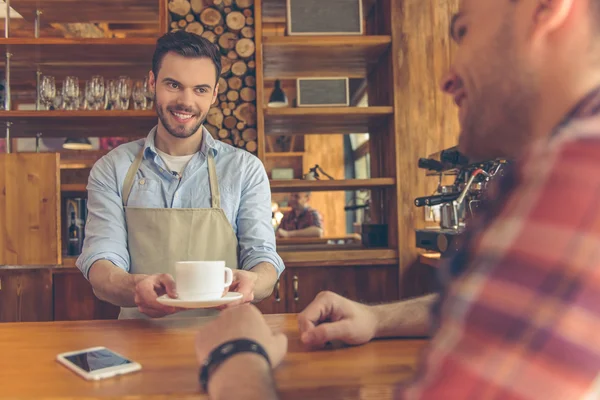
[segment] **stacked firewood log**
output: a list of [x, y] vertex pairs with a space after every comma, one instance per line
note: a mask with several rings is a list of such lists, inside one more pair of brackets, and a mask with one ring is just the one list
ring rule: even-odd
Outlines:
[[221, 53], [222, 73], [219, 80], [218, 101], [210, 110], [206, 119], [205, 126], [215, 138], [253, 153], [257, 152], [256, 109], [256, 95], [254, 25], [254, 0], [171, 0], [168, 5], [170, 17], [170, 26], [172, 31], [183, 29], [201, 35], [219, 47]]

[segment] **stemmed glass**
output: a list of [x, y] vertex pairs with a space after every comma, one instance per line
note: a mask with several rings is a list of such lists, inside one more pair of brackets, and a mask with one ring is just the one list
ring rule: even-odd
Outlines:
[[132, 97], [134, 104], [134, 110], [146, 110], [146, 98], [142, 81], [136, 81], [133, 88], [132, 93]]
[[90, 104], [90, 108], [96, 110], [100, 110], [103, 106], [103, 102], [105, 91], [105, 86], [103, 77], [95, 74], [92, 78], [90, 85], [90, 94], [91, 100], [88, 100]]
[[132, 94], [132, 90], [131, 79], [126, 76], [121, 76], [118, 81], [118, 85], [119, 105], [118, 109], [123, 110], [127, 110], [129, 107], [129, 102]]
[[151, 109], [153, 108], [154, 98], [154, 94], [150, 85], [148, 76], [147, 78], [146, 76], [145, 78], [142, 85], [143, 85], [143, 92], [146, 98], [146, 109]]
[[63, 101], [65, 105], [65, 109], [69, 110], [73, 110], [79, 97], [79, 82], [77, 77], [71, 76], [67, 76], [64, 81], [62, 89]]
[[47, 109], [50, 110], [56, 96], [56, 91], [55, 78], [52, 76], [46, 75], [42, 77], [40, 85], [40, 96], [42, 101]]
[[109, 80], [106, 85], [105, 96], [106, 103], [105, 108], [108, 110], [114, 110], [118, 109], [119, 95], [118, 86], [118, 82], [115, 80]]
[[95, 103], [95, 99], [93, 91], [93, 85], [92, 81], [86, 81], [85, 90], [84, 101], [85, 99], [85, 105], [84, 109], [94, 110], [96, 105]]

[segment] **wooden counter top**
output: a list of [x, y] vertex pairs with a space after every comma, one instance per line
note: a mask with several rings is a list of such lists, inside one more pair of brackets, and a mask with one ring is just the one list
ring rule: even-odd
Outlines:
[[284, 245], [295, 245], [318, 244], [328, 244], [328, 243], [341, 241], [346, 242], [361, 242], [361, 236], [357, 234], [352, 235], [323, 237], [303, 237], [281, 238], [276, 238], [277, 246]]
[[[206, 397], [199, 394], [198, 367], [194, 353], [193, 342], [197, 329], [206, 319], [192, 319], [58, 322], [42, 323], [0, 323], [0, 380], [2, 396], [20, 398], [43, 396], [47, 398], [74, 398], [85, 395], [87, 399], [99, 399], [109, 397], [113, 399], [202, 399]], [[420, 351], [427, 342], [423, 340], [387, 340], [375, 341], [363, 346], [315, 352], [306, 352], [300, 343], [295, 315], [266, 315], [267, 320], [272, 328], [285, 332], [289, 340], [289, 352], [275, 375], [282, 399], [391, 399], [394, 384], [413, 375]], [[96, 382], [85, 381], [55, 361], [58, 353], [86, 348], [93, 346], [106, 346], [142, 364], [142, 371], [133, 374]]]
[[[326, 250], [298, 251], [280, 251], [278, 252], [287, 267], [309, 267], [332, 266], [362, 266], [393, 265], [398, 263], [398, 254], [396, 250], [392, 249], [344, 249], [342, 245], [330, 245], [331, 249]], [[63, 265], [33, 266], [16, 266], [0, 265], [0, 269], [21, 269], [25, 268], [29, 269], [50, 268], [58, 273], [67, 272], [71, 269], [76, 268], [75, 263], [77, 257], [63, 257]]]

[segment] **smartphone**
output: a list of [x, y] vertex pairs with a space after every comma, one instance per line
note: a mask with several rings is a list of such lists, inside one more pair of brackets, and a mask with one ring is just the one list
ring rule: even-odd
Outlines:
[[87, 380], [98, 380], [112, 377], [141, 370], [141, 365], [105, 347], [93, 347], [77, 351], [62, 353], [57, 356], [57, 361], [83, 378]]

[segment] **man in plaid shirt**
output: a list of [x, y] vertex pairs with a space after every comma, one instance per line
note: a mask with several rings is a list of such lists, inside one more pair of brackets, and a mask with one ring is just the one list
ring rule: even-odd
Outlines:
[[[432, 340], [414, 379], [398, 387], [396, 398], [443, 400], [465, 399], [542, 400], [600, 399], [600, 145], [600, 0], [461, 0], [460, 12], [453, 18], [451, 36], [458, 44], [455, 62], [442, 86], [457, 102], [461, 125], [460, 150], [475, 161], [502, 157], [515, 161], [487, 194], [489, 200], [485, 210], [471, 223], [458, 253], [439, 268], [446, 287], [440, 294], [387, 305], [365, 306], [331, 293], [321, 293], [298, 318], [303, 342], [316, 347], [335, 339], [358, 345], [376, 337], [424, 335], [431, 326]], [[250, 331], [259, 332], [264, 323], [258, 314], [242, 327], [222, 319], [214, 322], [213, 330], [230, 337]], [[285, 341], [263, 332], [261, 342], [277, 364], [285, 350]], [[276, 399], [273, 388], [265, 383], [244, 399]], [[201, 361], [211, 347], [203, 336], [196, 349]], [[229, 311], [239, 317], [254, 312], [250, 306]], [[245, 373], [265, 363], [256, 357], [255, 366], [238, 363]], [[235, 357], [228, 366], [230, 373], [235, 376]], [[214, 394], [219, 394], [220, 377], [214, 384]], [[431, 304], [435, 304], [430, 321], [426, 316]]]
[[311, 192], [298, 192], [296, 193], [291, 193], [289, 197], [289, 204], [292, 209], [284, 215], [278, 228], [277, 232], [277, 236], [282, 238], [301, 237], [323, 237], [323, 223], [322, 218], [319, 212], [309, 206]]

